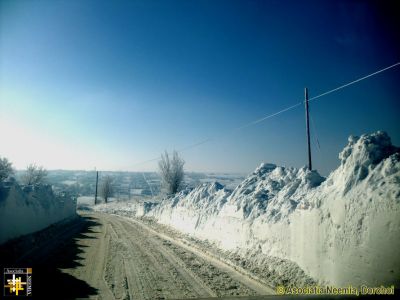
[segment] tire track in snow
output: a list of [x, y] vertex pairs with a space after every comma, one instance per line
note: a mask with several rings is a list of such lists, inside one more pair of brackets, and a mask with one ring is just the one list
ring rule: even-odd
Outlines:
[[170, 242], [176, 246], [184, 249], [200, 257], [209, 262], [217, 268], [225, 272], [232, 278], [256, 292], [257, 294], [264, 295], [272, 295], [276, 293], [272, 288], [265, 285], [261, 283], [246, 275], [239, 272], [231, 266], [208, 254], [200, 251], [196, 248], [186, 244], [163, 233], [156, 231], [147, 225], [135, 219], [130, 218], [126, 217], [121, 217], [129, 222], [134, 223], [146, 230], [161, 238]]

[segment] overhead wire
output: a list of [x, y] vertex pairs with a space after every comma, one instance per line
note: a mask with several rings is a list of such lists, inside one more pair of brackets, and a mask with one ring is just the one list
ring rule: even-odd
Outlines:
[[[366, 79], [386, 71], [400, 65], [400, 61], [391, 65], [364, 76], [352, 81], [335, 88], [322, 93], [307, 100], [310, 102], [337, 91], [359, 82]], [[253, 126], [266, 120], [288, 111], [293, 109], [305, 103], [302, 101], [285, 108], [273, 113], [240, 126], [232, 129], [228, 131], [226, 135], [230, 135], [236, 132], [245, 128]], [[214, 138], [207, 138], [207, 139], [182, 148], [176, 151], [181, 152], [201, 145], [216, 139]], [[140, 162], [130, 166], [136, 166], [144, 164], [150, 162], [155, 161], [161, 159], [160, 155], [159, 157]], [[317, 142], [318, 146], [319, 148], [319, 142]]]
[[360, 78], [345, 84], [333, 89], [318, 95], [309, 99], [309, 101], [312, 101], [319, 98], [327, 95], [354, 84], [383, 72], [400, 65], [400, 62], [398, 62], [396, 63], [384, 68], [372, 73]]

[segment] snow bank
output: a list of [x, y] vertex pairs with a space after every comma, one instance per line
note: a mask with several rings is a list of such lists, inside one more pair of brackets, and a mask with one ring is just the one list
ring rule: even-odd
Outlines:
[[8, 181], [0, 183], [0, 244], [5, 242], [10, 239], [15, 238], [22, 235], [31, 233], [45, 228], [52, 224], [72, 216], [76, 215], [76, 201], [66, 194], [61, 194], [55, 195], [49, 185], [21, 186], [12, 178]]
[[349, 138], [349, 143], [339, 155], [342, 164], [324, 180], [316, 171], [310, 171], [305, 168], [300, 169], [279, 167], [272, 164], [262, 164], [231, 193], [218, 183], [204, 184], [191, 191], [184, 191], [172, 198], [164, 200], [161, 204], [148, 211], [146, 215], [155, 217], [158, 221], [201, 239], [212, 241], [222, 249], [244, 254], [257, 252], [264, 255], [285, 259], [297, 263], [306, 273], [322, 283], [328, 283], [343, 286], [349, 284], [358, 285], [365, 284], [377, 286], [383, 284], [399, 284], [400, 272], [400, 259], [398, 252], [400, 245], [400, 162], [399, 149], [393, 146], [387, 134], [383, 132], [377, 132], [372, 134]]

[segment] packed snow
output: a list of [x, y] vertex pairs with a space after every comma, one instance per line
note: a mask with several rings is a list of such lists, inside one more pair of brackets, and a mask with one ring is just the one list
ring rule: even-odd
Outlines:
[[388, 135], [382, 131], [357, 137], [350, 137], [347, 145], [339, 155], [341, 165], [325, 179], [315, 171], [310, 171], [305, 167], [300, 169], [280, 167], [263, 163], [232, 192], [217, 182], [204, 184], [192, 190], [184, 190], [171, 199], [164, 199], [159, 205], [144, 203], [127, 204], [123, 203], [100, 206], [96, 209], [115, 213], [154, 217], [157, 222], [167, 225], [200, 240], [210, 242], [223, 251], [243, 256], [253, 261], [263, 261], [267, 258], [280, 259], [289, 266], [298, 266], [307, 274], [319, 282], [343, 286], [348, 284], [377, 286], [383, 284], [399, 284], [400, 272], [400, 259], [398, 252], [400, 245], [400, 160], [399, 148], [393, 146]]
[[12, 177], [6, 181], [0, 183], [0, 244], [8, 240], [46, 228], [50, 225], [65, 219], [76, 215], [76, 201], [67, 194], [55, 194], [50, 185], [40, 185], [20, 186]]

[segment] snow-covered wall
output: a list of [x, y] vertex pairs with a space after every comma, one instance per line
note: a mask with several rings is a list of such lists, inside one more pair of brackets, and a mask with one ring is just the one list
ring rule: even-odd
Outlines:
[[62, 220], [76, 215], [76, 200], [66, 195], [55, 195], [49, 185], [26, 186], [20, 186], [13, 178], [8, 181], [0, 183], [0, 244], [5, 242], [10, 239], [37, 231], [43, 229], [52, 224]]
[[377, 286], [383, 284], [400, 284], [400, 257], [398, 253], [400, 246], [400, 158], [399, 149], [393, 146], [387, 134], [381, 131], [372, 134], [349, 138], [349, 143], [340, 154], [341, 165], [325, 179], [315, 171], [310, 172], [305, 168], [300, 169], [279, 167], [271, 164], [262, 164], [231, 193], [218, 183], [203, 185], [191, 191], [183, 191], [172, 199], [167, 199], [146, 213], [163, 223], [202, 239], [211, 240], [224, 249], [245, 253], [250, 250], [258, 249], [260, 253], [290, 260], [296, 263], [311, 276], [320, 282], [343, 286], [348, 284]]

